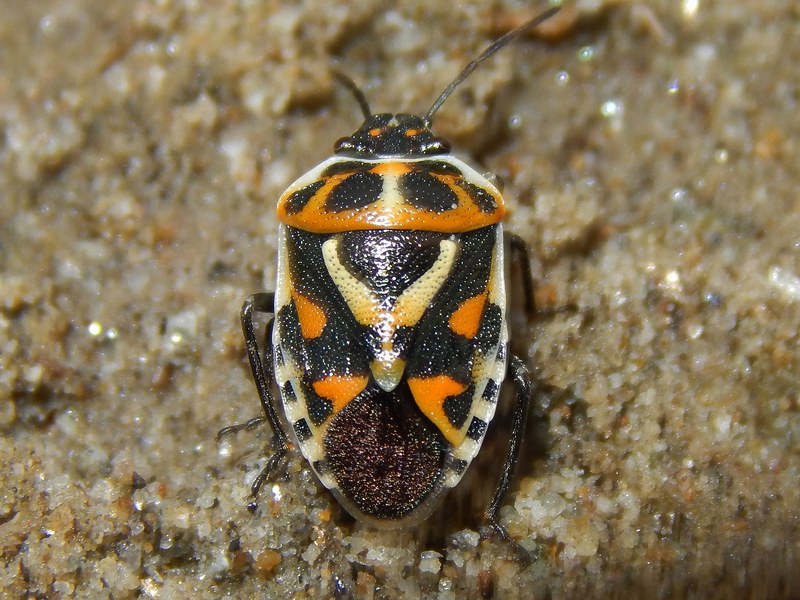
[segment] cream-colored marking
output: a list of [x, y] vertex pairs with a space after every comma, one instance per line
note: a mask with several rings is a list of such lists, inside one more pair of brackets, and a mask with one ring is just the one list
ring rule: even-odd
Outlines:
[[445, 477], [444, 486], [446, 488], [453, 488], [461, 481], [462, 475], [455, 472], [456, 471], [448, 470]]
[[370, 363], [370, 368], [377, 384], [386, 391], [391, 391], [396, 388], [402, 378], [406, 366], [406, 362], [398, 357], [396, 352], [392, 349], [382, 349], [375, 360]]
[[431, 268], [405, 290], [398, 298], [395, 304], [394, 312], [398, 315], [399, 325], [413, 325], [417, 323], [430, 304], [434, 296], [441, 288], [444, 282], [448, 277], [454, 264], [458, 247], [454, 241], [445, 239], [440, 241], [440, 250], [439, 255]]
[[455, 458], [469, 462], [476, 456], [480, 448], [480, 443], [470, 438], [465, 438], [461, 444], [453, 453]]
[[490, 274], [489, 297], [489, 302], [498, 305], [504, 313], [506, 305], [505, 292], [505, 284], [504, 280], [505, 274], [503, 270], [504, 260], [504, 241], [502, 224], [498, 224], [495, 247], [493, 254]]
[[451, 272], [458, 248], [453, 240], [441, 240], [439, 244], [439, 254], [433, 265], [398, 297], [393, 306], [388, 306], [365, 284], [348, 271], [338, 257], [338, 239], [334, 237], [322, 243], [322, 254], [329, 274], [358, 322], [374, 329], [378, 334], [381, 341], [381, 349], [377, 352], [371, 368], [376, 383], [387, 392], [392, 391], [400, 383], [405, 367], [405, 363], [394, 348], [393, 340], [398, 326], [415, 326]]
[[473, 381], [482, 381], [488, 379], [494, 372], [496, 354], [487, 357], [485, 354], [476, 352], [476, 353], [473, 359], [473, 364], [471, 372], [471, 377]]
[[334, 478], [330, 475], [323, 475], [313, 467], [313, 462], [312, 467], [317, 475], [320, 481], [326, 488], [331, 489], [338, 489], [338, 484]]
[[322, 252], [324, 261], [329, 274], [358, 322], [363, 325], [373, 326], [380, 321], [381, 306], [379, 299], [371, 289], [349, 272], [339, 259], [338, 252], [338, 240], [334, 237], [322, 243]]
[[277, 284], [275, 288], [275, 312], [290, 302], [291, 284], [291, 279], [288, 265], [287, 234], [285, 225], [280, 225], [278, 232], [278, 253], [277, 276]]
[[275, 364], [275, 374], [277, 382], [281, 386], [288, 381], [296, 381], [303, 377], [303, 370], [291, 360], [291, 356], [279, 349], [284, 360], [282, 365]]
[[405, 203], [404, 198], [399, 188], [399, 176], [388, 173], [383, 175], [383, 182], [382, 191], [379, 197], [378, 202], [385, 206], [387, 211], [395, 211], [402, 210]]
[[[290, 381], [298, 401], [290, 403], [284, 401], [283, 404], [288, 421], [293, 424], [301, 419], [305, 419], [308, 425], [314, 433], [319, 430], [310, 419], [303, 391], [299, 383], [299, 379], [291, 378]], [[316, 435], [301, 443], [296, 439], [303, 455], [311, 462], [322, 459], [324, 455], [323, 449], [319, 441], [321, 437]], [[291, 371], [296, 372], [301, 371], [296, 365], [292, 365]], [[295, 437], [293, 426], [291, 432], [292, 437]]]
[[470, 415], [477, 417], [487, 423], [491, 421], [494, 415], [496, 407], [496, 402], [494, 403], [489, 402], [479, 397], [475, 397], [474, 401], [475, 403], [475, 407]]
[[332, 238], [323, 243], [322, 250], [326, 266], [331, 277], [359, 323], [373, 327], [379, 332], [382, 341], [389, 344], [397, 326], [416, 324], [452, 270], [458, 245], [452, 240], [440, 240], [440, 252], [432, 267], [406, 289], [397, 299], [393, 307], [385, 308], [375, 293], [366, 285], [349, 272], [338, 258], [338, 239]]

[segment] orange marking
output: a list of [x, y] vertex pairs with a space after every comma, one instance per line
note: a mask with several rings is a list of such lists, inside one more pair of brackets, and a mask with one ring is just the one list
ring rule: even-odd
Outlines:
[[383, 129], [379, 128], [374, 128], [370, 130], [369, 130], [368, 134], [372, 137], [376, 137], [380, 135]]
[[413, 129], [410, 129], [406, 130], [404, 135], [408, 137], [413, 137], [417, 135], [421, 132], [421, 130], [411, 128]]
[[371, 169], [370, 172], [381, 175], [401, 176], [412, 171], [411, 167], [407, 163], [397, 162], [387, 162], [383, 163], [380, 163]]
[[466, 232], [501, 222], [505, 214], [502, 196], [493, 194], [498, 206], [493, 212], [487, 213], [482, 211], [461, 188], [453, 188], [459, 199], [456, 208], [440, 213], [435, 213], [418, 208], [401, 200], [397, 201], [380, 197], [363, 208], [335, 213], [326, 211], [325, 200], [334, 187], [351, 174], [332, 176], [321, 189], [313, 196], [302, 210], [294, 214], [288, 215], [285, 208], [286, 200], [291, 194], [286, 192], [279, 201], [277, 213], [279, 220], [286, 225], [314, 233], [337, 233], [356, 230], [385, 229], [433, 231], [447, 233]]
[[292, 295], [298, 315], [302, 336], [306, 339], [313, 339], [320, 336], [327, 322], [327, 319], [323, 308], [313, 302], [313, 301], [298, 293], [293, 291]]
[[[492, 212], [483, 212], [466, 191], [458, 184], [465, 179], [459, 175], [433, 174], [437, 179], [450, 187], [457, 199], [455, 208], [439, 213], [432, 212], [418, 208], [407, 202], [396, 192], [381, 192], [373, 201], [359, 209], [330, 213], [326, 208], [326, 200], [335, 188], [358, 169], [325, 178], [325, 184], [311, 197], [302, 210], [294, 214], [286, 214], [286, 202], [298, 188], [291, 188], [284, 193], [278, 203], [277, 216], [282, 223], [306, 231], [317, 233], [337, 233], [355, 230], [383, 229], [435, 231], [445, 233], [466, 232], [501, 222], [506, 212], [502, 195], [490, 188], [485, 188], [486, 192], [492, 195], [497, 206]], [[390, 178], [396, 178], [412, 170], [413, 165], [398, 161], [379, 163], [371, 168], [371, 172]]]
[[331, 401], [333, 405], [333, 414], [337, 413], [360, 393], [364, 390], [368, 382], [367, 376], [344, 376], [332, 375], [313, 383], [314, 390], [318, 395]]
[[451, 315], [449, 319], [449, 326], [452, 331], [469, 339], [473, 339], [477, 333], [483, 313], [486, 300], [488, 293], [488, 289], [480, 294], [464, 301]]
[[458, 382], [446, 375], [440, 375], [426, 378], [408, 378], [408, 384], [417, 405], [425, 415], [440, 431], [452, 446], [459, 447], [466, 434], [453, 426], [444, 411], [443, 405], [447, 398], [464, 392], [468, 387]]

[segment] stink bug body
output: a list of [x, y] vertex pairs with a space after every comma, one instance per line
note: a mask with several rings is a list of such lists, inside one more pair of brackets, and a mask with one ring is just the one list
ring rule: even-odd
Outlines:
[[[440, 504], [444, 492], [456, 485], [478, 451], [497, 404], [501, 384], [508, 375], [516, 386], [516, 404], [509, 446], [493, 498], [483, 516], [489, 529], [504, 533], [495, 515], [507, 490], [522, 439], [531, 391], [523, 361], [507, 353], [504, 233], [501, 221], [505, 211], [503, 197], [490, 181], [450, 153], [449, 143], [431, 133], [431, 118], [451, 92], [483, 61], [524, 31], [552, 16], [554, 8], [496, 41], [449, 85], [424, 117], [405, 114], [372, 114], [362, 93], [347, 79], [361, 106], [366, 121], [355, 133], [336, 142], [335, 155], [296, 180], [279, 199], [278, 275], [275, 293], [254, 294], [243, 303], [242, 322], [248, 355], [265, 415], [221, 431], [221, 435], [269, 421], [274, 433], [275, 452], [252, 486], [255, 495], [285, 455], [290, 438], [279, 419], [271, 388], [276, 385], [295, 441], [321, 481], [353, 516], [374, 526], [395, 527], [418, 523]], [[519, 261], [529, 307], [532, 288], [527, 251], [520, 238], [511, 238], [509, 258]], [[262, 355], [253, 323], [253, 313], [272, 313]]]

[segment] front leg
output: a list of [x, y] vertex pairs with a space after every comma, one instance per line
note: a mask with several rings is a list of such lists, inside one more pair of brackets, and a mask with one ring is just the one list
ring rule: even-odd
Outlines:
[[532, 319], [536, 312], [534, 293], [534, 282], [530, 264], [530, 254], [526, 242], [519, 236], [513, 233], [505, 232], [505, 237], [509, 250], [509, 259], [513, 269], [515, 266], [519, 271], [521, 279], [525, 305], [525, 311], [529, 321]]

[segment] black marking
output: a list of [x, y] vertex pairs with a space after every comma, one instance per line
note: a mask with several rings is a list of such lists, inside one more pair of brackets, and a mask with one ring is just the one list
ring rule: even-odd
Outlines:
[[478, 442], [480, 442], [485, 434], [487, 426], [487, 423], [481, 419], [474, 416], [466, 433], [467, 437]]
[[482, 395], [482, 399], [492, 404], [496, 403], [499, 395], [500, 386], [494, 379], [488, 379], [486, 385]]
[[297, 401], [297, 397], [295, 393], [294, 389], [290, 381], [286, 381], [281, 388], [281, 397], [288, 403], [293, 403]]
[[378, 174], [360, 171], [353, 174], [345, 179], [331, 191], [326, 199], [325, 206], [326, 211], [335, 213], [363, 208], [376, 201], [379, 197], [383, 188], [383, 177]]
[[491, 303], [487, 303], [484, 309], [484, 311], [478, 331], [473, 341], [476, 347], [483, 352], [487, 353], [497, 347], [502, 326], [502, 312], [498, 305]]
[[302, 384], [305, 403], [311, 422], [317, 427], [326, 421], [333, 411], [333, 405], [331, 401], [318, 395], [310, 384], [308, 386], [308, 379], [304, 376]]
[[380, 390], [369, 397], [365, 396], [349, 403], [331, 420], [324, 438], [325, 455], [343, 496], [364, 514], [377, 519], [399, 519], [409, 515], [425, 503], [434, 499], [442, 488], [444, 475], [443, 470], [448, 458], [447, 446], [438, 430], [421, 413], [412, 400], [407, 385], [401, 384], [394, 392], [387, 393]]
[[430, 269], [440, 254], [440, 242], [449, 235], [435, 232], [411, 231], [370, 230], [344, 233], [339, 236], [340, 243], [338, 249], [339, 260], [346, 266], [351, 273], [366, 284], [382, 299], [393, 301], [408, 287]]
[[415, 338], [417, 330], [415, 326], [400, 326], [395, 330], [394, 341], [394, 348], [401, 352], [401, 355], [404, 359], [407, 355], [406, 350], [410, 347]]
[[406, 201], [416, 207], [430, 212], [441, 213], [458, 208], [458, 197], [448, 184], [444, 183], [429, 173], [413, 171], [401, 176], [398, 183], [401, 194]]
[[362, 162], [363, 161], [341, 161], [332, 164], [321, 173], [321, 177], [326, 178], [343, 173], [352, 173], [366, 171], [374, 167], [374, 164]]
[[497, 357], [496, 357], [498, 361], [504, 362], [506, 359], [508, 351], [508, 347], [507, 343], [504, 343], [499, 346], [498, 350]]
[[459, 477], [463, 475], [469, 465], [469, 462], [464, 460], [451, 457], [447, 464], [448, 469], [454, 473]]
[[277, 325], [279, 333], [280, 349], [289, 353], [298, 363], [302, 364], [302, 359], [305, 354], [304, 349], [304, 343], [300, 328], [299, 320], [295, 305], [293, 302], [280, 308], [276, 316]]
[[426, 313], [415, 332], [415, 344], [409, 353], [406, 371], [408, 377], [429, 377], [445, 374], [458, 382], [466, 385], [470, 382], [474, 350], [474, 346], [470, 340], [453, 332], [449, 329], [446, 318], [438, 322], [433, 322], [434, 317]]
[[311, 184], [291, 194], [285, 202], [284, 207], [287, 215], [297, 214], [303, 210], [309, 201], [320, 188], [325, 185], [325, 181], [316, 181]]
[[279, 352], [275, 352], [275, 367], [281, 367], [285, 364], [285, 360], [284, 356], [282, 352], [278, 351]]
[[475, 389], [474, 384], [470, 384], [465, 391], [458, 395], [447, 397], [443, 404], [443, 409], [451, 425], [457, 429], [461, 429], [470, 413], [473, 403], [473, 398], [475, 394]]
[[456, 183], [466, 192], [479, 208], [482, 212], [490, 214], [497, 210], [497, 203], [494, 197], [484, 189], [464, 180], [460, 180]]
[[460, 169], [451, 163], [441, 160], [422, 160], [424, 161], [409, 162], [408, 165], [413, 170], [419, 172], [426, 172], [439, 175], [448, 175], [462, 177], [464, 177]]
[[301, 444], [311, 438], [313, 434], [305, 418], [301, 418], [293, 424], [293, 428], [298, 440]]

